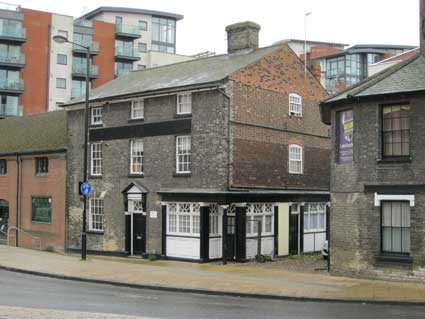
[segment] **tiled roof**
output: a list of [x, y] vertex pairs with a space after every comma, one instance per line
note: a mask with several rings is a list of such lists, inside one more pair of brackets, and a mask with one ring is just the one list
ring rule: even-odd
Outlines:
[[[206, 58], [202, 58], [158, 67], [150, 68], [144, 70], [131, 72], [105, 84], [91, 91], [90, 96], [91, 101], [101, 100], [138, 93], [143, 93], [155, 91], [194, 86], [198, 86], [202, 84], [218, 83], [236, 71], [249, 65], [255, 62], [264, 56], [278, 49], [282, 45], [265, 47], [253, 50], [246, 50], [230, 54], [218, 55]], [[67, 102], [66, 105], [78, 104], [84, 101], [83, 97]]]
[[55, 111], [24, 117], [18, 117], [0, 120], [0, 154], [29, 153], [48, 151], [62, 150], [66, 148], [67, 141], [66, 126], [66, 111]]

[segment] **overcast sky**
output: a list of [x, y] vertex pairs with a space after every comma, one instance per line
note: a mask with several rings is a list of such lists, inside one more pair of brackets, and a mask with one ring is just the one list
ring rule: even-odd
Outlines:
[[171, 12], [184, 15], [184, 19], [177, 23], [177, 53], [184, 54], [192, 54], [208, 50], [218, 53], [224, 53], [226, 49], [226, 41], [225, 26], [232, 23], [248, 20], [254, 21], [261, 25], [260, 38], [260, 46], [269, 45], [279, 40], [291, 38], [304, 39], [304, 13], [309, 11], [313, 13], [307, 18], [307, 38], [311, 40], [347, 43], [351, 45], [356, 44], [395, 44], [418, 45], [419, 41], [419, 0], [305, 0], [287, 1], [262, 0], [258, 1], [246, 0], [119, 0], [8, 0], [24, 7], [74, 16], [78, 17], [84, 12], [90, 11], [100, 6], [123, 6]]

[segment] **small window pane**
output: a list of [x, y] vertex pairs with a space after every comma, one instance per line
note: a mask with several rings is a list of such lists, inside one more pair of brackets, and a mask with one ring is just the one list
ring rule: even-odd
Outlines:
[[67, 63], [67, 55], [61, 54], [57, 54], [57, 64], [66, 65]]
[[56, 88], [58, 88], [65, 89], [66, 87], [66, 79], [64, 78], [57, 78], [56, 81]]
[[383, 227], [383, 232], [382, 247], [383, 251], [387, 251], [387, 252], [391, 251], [391, 227]]

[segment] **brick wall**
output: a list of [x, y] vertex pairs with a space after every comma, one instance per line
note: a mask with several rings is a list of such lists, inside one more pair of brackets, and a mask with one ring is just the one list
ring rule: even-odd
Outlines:
[[[252, 187], [318, 189], [329, 189], [329, 148], [328, 127], [320, 122], [318, 102], [326, 96], [325, 91], [311, 73], [307, 72], [307, 77], [304, 77], [304, 68], [302, 63], [295, 54], [286, 44], [282, 47], [255, 63], [231, 75], [232, 105], [232, 186], [239, 187]], [[299, 175], [288, 174], [288, 147], [291, 143], [304, 145], [304, 174]], [[302, 117], [289, 116], [289, 93], [297, 93], [303, 97], [303, 112]]]
[[[161, 199], [158, 191], [165, 188], [192, 189], [206, 189], [225, 190], [227, 183], [227, 135], [226, 122], [227, 110], [224, 96], [216, 91], [207, 91], [192, 94], [192, 171], [190, 176], [177, 177], [175, 166], [175, 135], [152, 136], [143, 138], [144, 146], [144, 177], [129, 177], [129, 165], [130, 139], [103, 141], [103, 174], [101, 178], [90, 178], [95, 194], [105, 193], [104, 199], [105, 229], [103, 234], [88, 234], [88, 249], [105, 251], [125, 252], [125, 223], [123, 191], [130, 183], [135, 182], [147, 189], [147, 211], [158, 211], [158, 218], [147, 217], [147, 252], [161, 253]], [[69, 133], [68, 148], [69, 160], [68, 171], [70, 177], [68, 181], [69, 211], [69, 248], [80, 248], [81, 215], [81, 203], [78, 194], [78, 181], [81, 180], [83, 144], [82, 136], [83, 126], [83, 111], [71, 111], [69, 115]], [[176, 95], [145, 99], [145, 116], [144, 123], [151, 123], [174, 120], [176, 111]], [[103, 122], [105, 127], [113, 127], [136, 124], [141, 122], [129, 121], [130, 113], [130, 102], [105, 105], [103, 109]]]
[[[411, 208], [411, 255], [413, 259], [413, 264], [399, 264], [379, 261], [376, 257], [381, 254], [381, 212], [380, 207], [374, 207], [374, 193], [365, 193], [363, 185], [388, 185], [423, 184], [425, 169], [423, 164], [425, 157], [425, 142], [423, 138], [423, 120], [425, 113], [423, 106], [425, 97], [408, 98], [363, 102], [350, 105], [354, 112], [354, 145], [353, 164], [347, 165], [339, 165], [335, 163], [335, 148], [332, 146], [331, 167], [331, 201], [331, 255], [332, 271], [339, 274], [407, 280], [425, 280], [425, 218], [423, 214], [425, 207], [425, 193], [420, 191], [414, 192], [415, 198], [415, 206]], [[411, 161], [400, 163], [380, 163], [381, 155], [381, 134], [380, 103], [409, 103], [411, 108], [410, 123], [410, 145]], [[332, 145], [335, 145], [335, 118], [338, 107], [332, 113]], [[392, 194], [400, 194], [400, 189], [394, 187]]]
[[[64, 154], [40, 154], [39, 156], [47, 156], [49, 159], [49, 173], [45, 176], [35, 176], [35, 156], [21, 156], [20, 172], [21, 176], [19, 203], [19, 222], [17, 227], [30, 234], [19, 233], [19, 246], [29, 248], [39, 248], [39, 241], [32, 240], [30, 236], [35, 236], [41, 238], [41, 245], [42, 249], [48, 248], [63, 251], [65, 247], [66, 224], [65, 219], [66, 195], [66, 159]], [[8, 168], [6, 176], [0, 176], [0, 198], [9, 201], [9, 226], [16, 226], [16, 208], [17, 168], [16, 157], [8, 157]], [[52, 215], [51, 224], [38, 224], [32, 222], [32, 196], [49, 196], [52, 200]], [[12, 231], [11, 242], [15, 244], [15, 232]]]

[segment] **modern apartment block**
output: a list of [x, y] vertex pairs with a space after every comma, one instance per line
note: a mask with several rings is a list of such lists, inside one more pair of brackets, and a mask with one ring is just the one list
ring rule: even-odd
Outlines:
[[71, 42], [90, 47], [90, 87], [95, 88], [123, 74], [136, 70], [193, 59], [193, 57], [176, 55], [176, 23], [184, 17], [177, 14], [140, 9], [105, 7], [101, 7], [76, 19], [71, 16], [39, 11], [0, 3], [0, 118], [34, 114], [58, 109], [60, 105], [73, 98], [83, 95], [85, 91], [86, 54], [85, 48], [69, 43], [59, 44], [53, 41], [53, 35], [63, 35]]
[[311, 66], [317, 65], [320, 69], [320, 80], [322, 84], [330, 94], [335, 94], [350, 86], [355, 84], [365, 79], [369, 76], [368, 71], [368, 66], [388, 58], [411, 50], [415, 48], [414, 46], [402, 45], [365, 45], [360, 44], [349, 47], [345, 50], [331, 54], [314, 57], [309, 61]]

